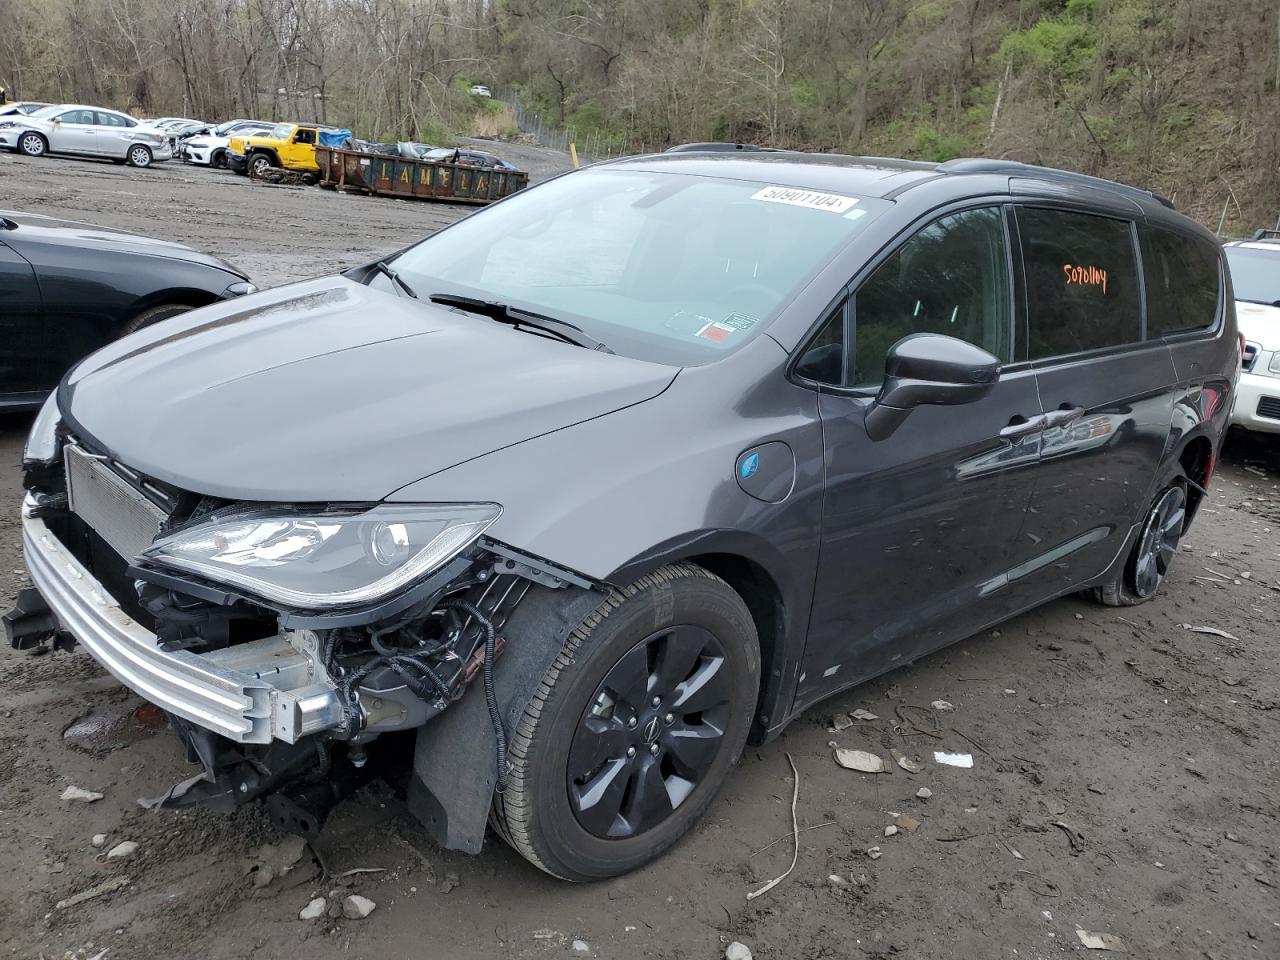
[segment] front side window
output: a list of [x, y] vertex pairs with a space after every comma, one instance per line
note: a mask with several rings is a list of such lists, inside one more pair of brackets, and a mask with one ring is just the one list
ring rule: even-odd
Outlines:
[[886, 201], [742, 180], [676, 173], [603, 168], [571, 174], [517, 194], [434, 235], [395, 259], [395, 268], [423, 299], [435, 293], [458, 294], [500, 301], [571, 322], [619, 354], [681, 366], [711, 362], [763, 332], [804, 285], [890, 204]]
[[1030, 359], [1039, 360], [1141, 341], [1141, 310], [1138, 277], [1130, 222], [1117, 219], [1060, 210], [1024, 208], [1018, 212], [1026, 277]]
[[867, 387], [882, 383], [887, 352], [900, 339], [914, 333], [936, 333], [954, 337], [979, 346], [1006, 363], [1011, 358], [1010, 287], [1006, 233], [1001, 209], [983, 208], [956, 213], [934, 222], [909, 239], [860, 286], [854, 300], [855, 350], [854, 386]]
[[1147, 292], [1147, 334], [1148, 338], [1212, 327], [1216, 320], [1220, 286], [1218, 249], [1208, 241], [1154, 226], [1143, 231], [1142, 244], [1144, 275]]
[[299, 129], [294, 138], [294, 142], [304, 144], [310, 144], [315, 143], [316, 135], [316, 131], [309, 129]]
[[72, 110], [61, 114], [57, 119], [62, 123], [77, 124], [83, 124], [94, 125], [94, 111], [90, 110]]

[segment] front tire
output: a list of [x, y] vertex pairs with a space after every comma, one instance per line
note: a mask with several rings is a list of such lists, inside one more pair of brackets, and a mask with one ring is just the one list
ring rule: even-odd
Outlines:
[[267, 170], [274, 166], [274, 164], [268, 155], [259, 153], [252, 156], [248, 162], [248, 168], [250, 175], [255, 178], [261, 178]]
[[159, 305], [143, 311], [128, 321], [121, 330], [120, 336], [126, 336], [160, 321], [189, 311], [193, 307], [183, 304], [172, 303]]
[[29, 157], [43, 157], [48, 151], [48, 143], [44, 136], [34, 131], [27, 131], [20, 136], [18, 142], [18, 151]]
[[215, 169], [227, 169], [228, 163], [225, 151], [219, 150], [212, 155], [210, 162], [210, 166]]
[[1184, 475], [1180, 474], [1158, 493], [1144, 518], [1139, 535], [1124, 565], [1111, 581], [1094, 588], [1091, 592], [1093, 599], [1106, 606], [1133, 606], [1152, 599], [1163, 583], [1176, 553], [1187, 522], [1187, 483]]
[[589, 881], [623, 874], [653, 860], [679, 840], [707, 808], [740, 755], [754, 714], [760, 671], [759, 645], [754, 623], [742, 598], [720, 578], [693, 564], [666, 566], [612, 595], [572, 631], [510, 738], [508, 787], [495, 798], [493, 822], [504, 839], [540, 869], [566, 880]]
[[146, 168], [152, 165], [153, 158], [151, 150], [147, 147], [139, 144], [135, 144], [129, 148], [126, 158], [128, 165], [138, 168]]

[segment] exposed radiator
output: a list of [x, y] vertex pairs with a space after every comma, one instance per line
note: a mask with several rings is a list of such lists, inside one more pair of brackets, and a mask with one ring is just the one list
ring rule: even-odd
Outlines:
[[112, 470], [105, 458], [87, 453], [73, 443], [64, 447], [67, 486], [71, 510], [125, 559], [131, 561], [153, 542], [167, 519], [166, 513]]

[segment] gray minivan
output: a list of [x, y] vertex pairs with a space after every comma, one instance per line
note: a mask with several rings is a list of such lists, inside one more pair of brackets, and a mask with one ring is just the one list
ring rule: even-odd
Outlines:
[[375, 264], [193, 311], [108, 346], [73, 369], [36, 420], [26, 453], [25, 551], [34, 584], [5, 622], [17, 647], [73, 637], [124, 683], [163, 708], [203, 775], [166, 791], [161, 806], [206, 802], [227, 809], [263, 797], [290, 829], [319, 830], [331, 805], [373, 775], [385, 777], [444, 846], [478, 852], [488, 823], [542, 870], [576, 881], [617, 875], [660, 855], [703, 813], [747, 742], [767, 740], [814, 702], [1054, 598], [1085, 590], [1106, 605], [1136, 604], [1155, 594], [1213, 475], [1241, 362], [1229, 279], [1216, 239], [1151, 193], [1074, 174], [990, 159], [928, 163], [778, 152], [694, 150], [596, 165], [519, 193]]

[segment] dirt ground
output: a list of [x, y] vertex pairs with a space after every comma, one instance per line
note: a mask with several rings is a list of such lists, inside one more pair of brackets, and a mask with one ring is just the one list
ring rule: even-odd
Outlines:
[[[1077, 929], [1113, 934], [1134, 958], [1280, 958], [1280, 639], [1280, 439], [1231, 436], [1210, 496], [1162, 593], [1149, 605], [1120, 611], [1064, 599], [812, 709], [775, 742], [749, 752], [700, 826], [660, 862], [617, 881], [576, 887], [542, 875], [493, 837], [478, 858], [438, 850], [388, 790], [369, 787], [335, 811], [313, 853], [290, 848], [257, 806], [226, 817], [202, 811], [148, 813], [136, 802], [191, 774], [175, 739], [84, 653], [0, 656], [0, 949], [17, 958], [237, 958], [294, 956], [370, 958], [719, 957], [730, 939], [745, 942], [758, 958], [1047, 958], [1084, 953]], [[0, 155], [0, 206], [66, 215], [186, 241], [235, 261], [265, 284], [316, 275], [392, 250], [466, 212], [455, 208], [251, 185], [233, 176], [172, 165], [140, 173], [97, 163], [21, 160]], [[26, 583], [19, 546], [20, 449], [29, 418], [0, 419], [0, 608]], [[829, 744], [924, 757], [923, 772], [871, 776], [836, 767]], [[367, 919], [298, 920], [300, 909], [335, 890], [363, 894], [378, 905]], [[746, 893], [784, 871], [792, 857], [790, 754], [799, 772], [800, 853], [794, 874], [750, 903]], [[930, 758], [937, 749], [971, 753], [972, 769], [939, 766]], [[833, 734], [831, 718], [859, 708], [878, 716]], [[125, 840], [138, 844], [134, 857], [107, 864], [101, 854]], [[928, 733], [894, 730], [897, 706], [923, 706], [906, 714]], [[72, 785], [105, 794], [94, 804], [59, 799]], [[106, 881], [117, 888], [68, 907], [55, 906]], [[920, 825], [885, 836], [897, 813]]]

